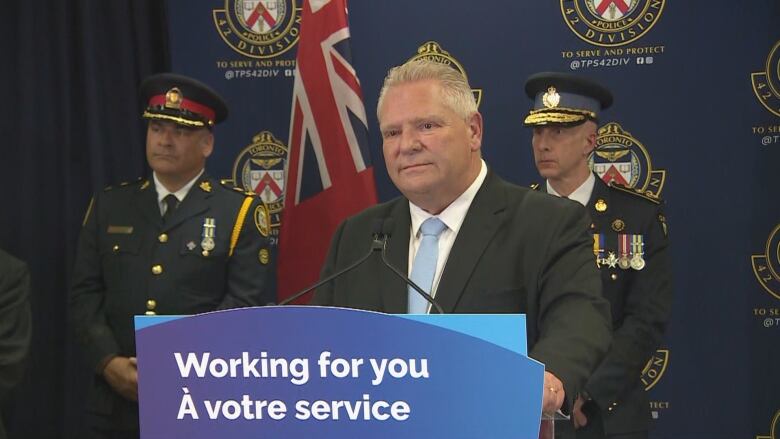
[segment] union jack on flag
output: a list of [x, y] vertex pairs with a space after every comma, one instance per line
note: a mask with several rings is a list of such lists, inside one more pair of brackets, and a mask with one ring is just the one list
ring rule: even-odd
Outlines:
[[285, 202], [280, 233], [278, 271], [278, 297], [280, 301], [317, 280], [332, 235], [341, 221], [377, 202], [373, 170], [369, 156], [366, 115], [359, 81], [351, 62], [346, 0], [304, 0], [294, 85], [285, 189]]

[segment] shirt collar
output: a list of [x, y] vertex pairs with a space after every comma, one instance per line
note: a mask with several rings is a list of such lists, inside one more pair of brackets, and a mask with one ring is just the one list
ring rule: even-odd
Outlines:
[[[437, 216], [447, 227], [450, 230], [457, 233], [465, 218], [466, 214], [478, 191], [486, 177], [487, 171], [487, 167], [483, 159], [481, 161], [481, 166], [479, 174], [469, 187], [445, 209]], [[421, 225], [424, 221], [433, 216], [434, 216], [409, 201], [412, 230], [412, 235], [417, 236]]]
[[[595, 183], [595, 177], [593, 173], [589, 173], [588, 178], [566, 198], [576, 201], [585, 206], [586, 206], [592, 194]], [[550, 184], [548, 179], [546, 183], [548, 193], [555, 196], [561, 197]]]
[[203, 175], [205, 168], [200, 171], [200, 173], [180, 189], [176, 192], [172, 192], [168, 191], [165, 187], [159, 180], [156, 174], [157, 173], [153, 173], [153, 178], [158, 197], [158, 203], [162, 203], [162, 201], [167, 195], [172, 193], [177, 199], [180, 202], [185, 198], [191, 188], [198, 179]]

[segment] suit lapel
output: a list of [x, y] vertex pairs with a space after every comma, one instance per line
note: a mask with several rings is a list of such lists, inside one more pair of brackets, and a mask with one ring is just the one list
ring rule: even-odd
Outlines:
[[436, 292], [436, 299], [446, 312], [452, 312], [463, 293], [468, 280], [479, 262], [485, 250], [502, 223], [500, 213], [506, 209], [506, 201], [503, 192], [500, 187], [500, 179], [489, 170], [485, 181], [475, 197], [469, 209], [451, 250]]
[[[391, 239], [388, 240], [386, 256], [389, 262], [404, 274], [408, 274], [408, 262], [411, 220], [409, 210], [409, 201], [401, 197], [393, 206], [390, 215], [394, 222]], [[380, 291], [384, 311], [390, 313], [406, 313], [408, 308], [408, 299], [405, 284], [388, 268], [384, 267], [380, 272], [378, 287]]]

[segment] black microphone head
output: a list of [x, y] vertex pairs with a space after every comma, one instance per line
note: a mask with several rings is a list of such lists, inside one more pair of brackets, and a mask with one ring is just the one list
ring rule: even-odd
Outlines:
[[383, 225], [385, 221], [383, 218], [375, 218], [372, 222], [371, 229], [371, 233], [373, 237], [377, 237], [383, 234]]
[[389, 238], [392, 234], [392, 233], [394, 226], [394, 219], [392, 218], [385, 218], [383, 222], [382, 229], [382, 234], [387, 237]]

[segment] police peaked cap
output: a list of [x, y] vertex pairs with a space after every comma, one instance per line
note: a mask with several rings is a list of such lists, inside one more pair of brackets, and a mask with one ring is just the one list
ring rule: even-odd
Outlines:
[[210, 129], [216, 124], [226, 120], [228, 113], [227, 105], [220, 95], [206, 85], [194, 79], [185, 76], [169, 73], [163, 73], [150, 76], [143, 81], [139, 88], [139, 94], [145, 107], [142, 117], [147, 119], [166, 120], [182, 125], [192, 127], [206, 127]]
[[542, 72], [530, 76], [525, 83], [525, 92], [530, 99], [534, 100], [534, 105], [523, 122], [527, 126], [556, 125], [576, 125], [588, 120], [597, 121], [599, 112], [611, 106], [613, 99], [612, 94], [608, 89], [594, 81], [584, 77], [568, 73]]

